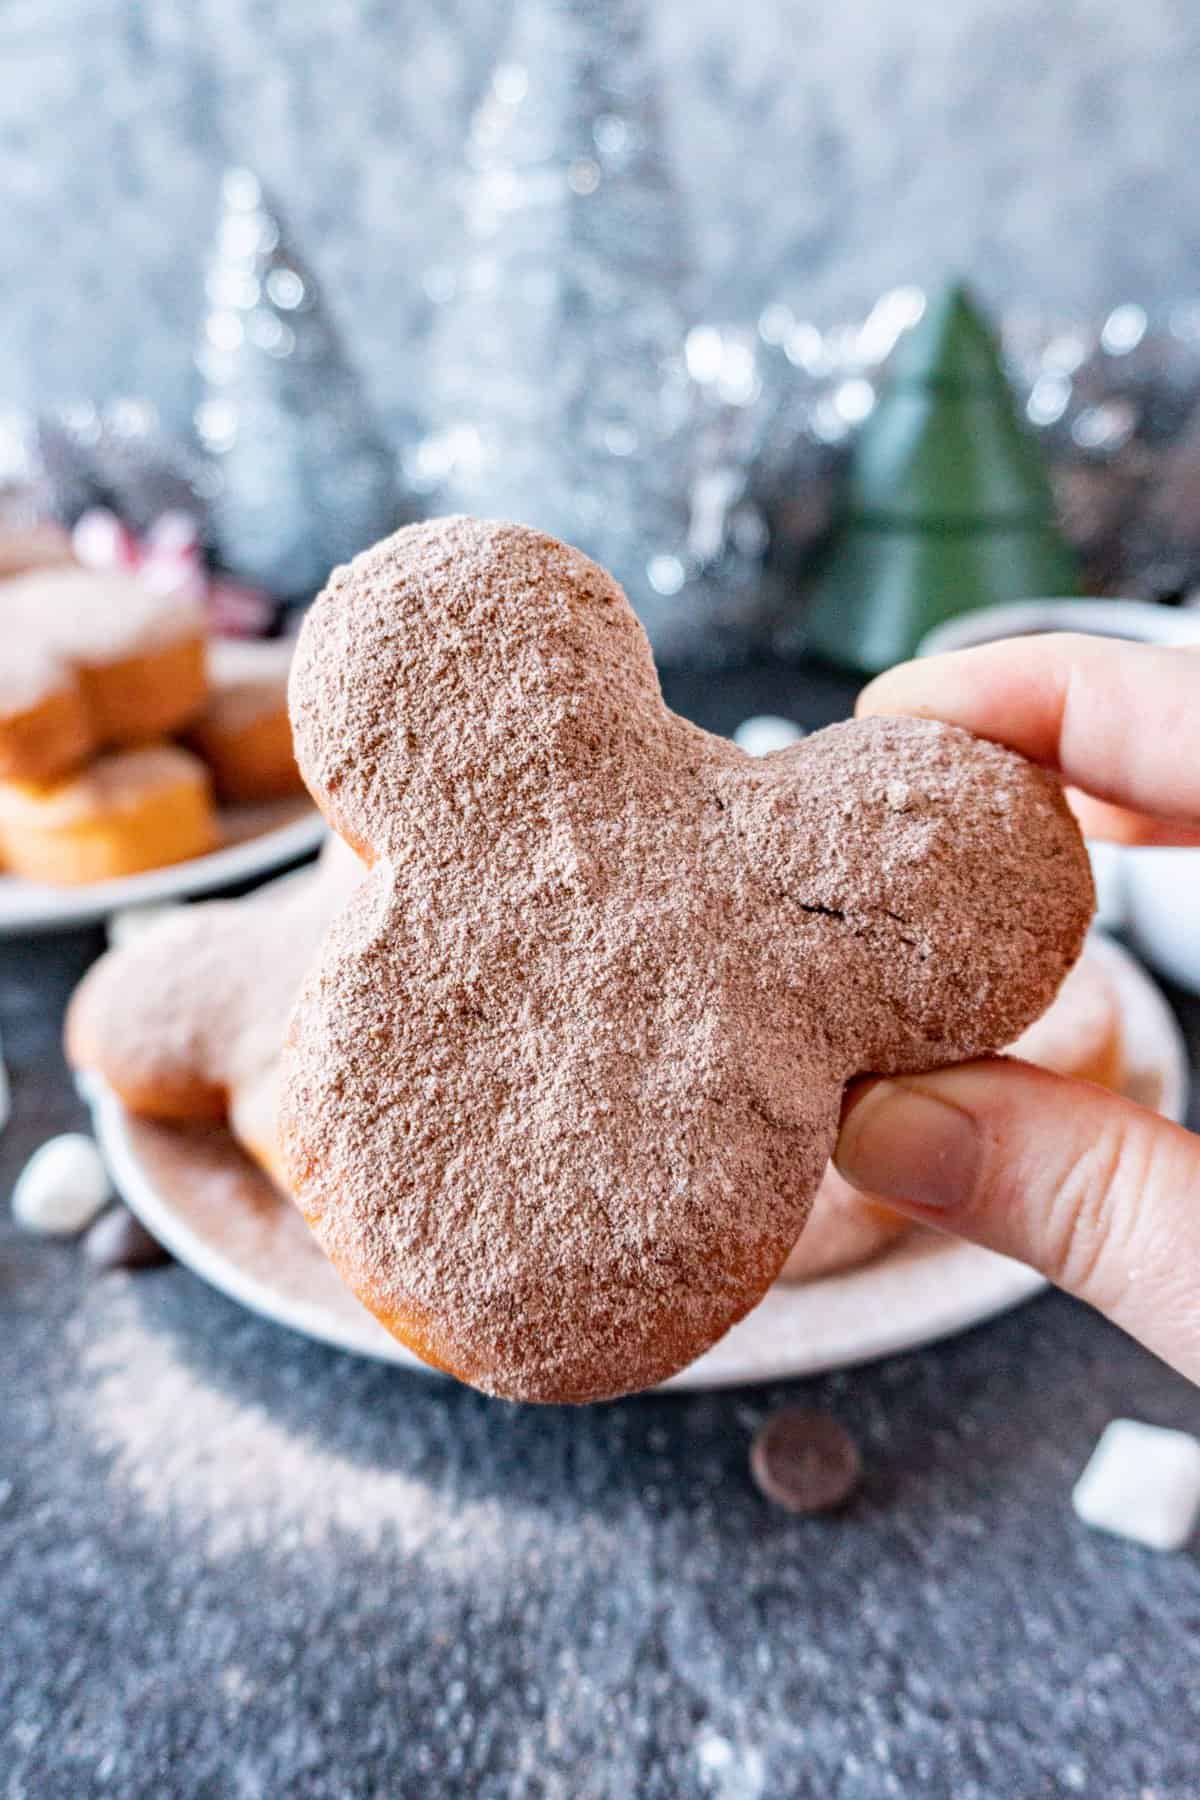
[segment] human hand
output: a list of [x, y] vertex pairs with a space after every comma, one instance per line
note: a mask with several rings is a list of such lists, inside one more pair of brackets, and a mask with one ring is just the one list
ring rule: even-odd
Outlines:
[[[1200, 1138], [1134, 1104], [1084, 1082], [1070, 1081], [1011, 1059], [989, 1058], [927, 1075], [858, 1080], [848, 1090], [834, 1163], [847, 1180], [912, 1217], [1029, 1263], [1070, 1293], [1092, 1304], [1193, 1380], [1200, 1381]], [[1088, 833], [1137, 843], [1200, 844], [1200, 655], [1190, 652], [1066, 634], [1017, 639], [900, 666], [872, 682], [860, 696], [857, 712], [939, 718], [1010, 746], [1062, 774]]]

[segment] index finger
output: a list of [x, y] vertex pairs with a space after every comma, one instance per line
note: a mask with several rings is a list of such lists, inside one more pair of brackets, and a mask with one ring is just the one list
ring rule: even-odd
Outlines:
[[1049, 634], [1011, 639], [901, 665], [872, 681], [858, 698], [857, 714], [896, 714], [935, 718], [1004, 744], [1061, 773], [1065, 781], [1102, 800], [1187, 827], [1200, 826], [1200, 658], [1194, 648], [1168, 648], [1076, 634]]

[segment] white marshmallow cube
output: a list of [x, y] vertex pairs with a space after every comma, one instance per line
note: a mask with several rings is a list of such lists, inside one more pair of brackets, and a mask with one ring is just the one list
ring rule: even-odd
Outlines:
[[1073, 1492], [1073, 1508], [1084, 1523], [1159, 1550], [1171, 1551], [1184, 1547], [1200, 1519], [1200, 1442], [1187, 1433], [1118, 1418], [1107, 1426]]
[[801, 727], [792, 721], [776, 715], [755, 715], [743, 721], [734, 732], [734, 741], [750, 756], [763, 756], [795, 744], [805, 735]]
[[26, 1230], [42, 1235], [71, 1236], [81, 1233], [112, 1199], [112, 1188], [105, 1165], [93, 1140], [80, 1133], [67, 1133], [47, 1141], [33, 1155], [18, 1178], [12, 1194], [12, 1209], [18, 1223]]

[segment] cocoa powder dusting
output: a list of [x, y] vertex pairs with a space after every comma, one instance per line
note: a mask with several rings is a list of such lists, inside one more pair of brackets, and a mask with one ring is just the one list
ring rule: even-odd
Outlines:
[[617, 585], [579, 553], [522, 527], [451, 518], [405, 529], [337, 572], [307, 618], [292, 671], [291, 707], [302, 771], [335, 828], [376, 866], [334, 923], [293, 1015], [284, 1067], [281, 1136], [292, 1186], [323, 1247], [361, 1299], [414, 1348], [488, 1391], [525, 1399], [586, 1400], [647, 1386], [689, 1362], [757, 1302], [793, 1248], [833, 1143], [842, 1084], [854, 1071], [915, 1069], [999, 1048], [1044, 1008], [1080, 947], [1092, 902], [1084, 847], [1054, 781], [1005, 750], [928, 721], [875, 719], [836, 727], [760, 760], [670, 714], [662, 702], [647, 642]]

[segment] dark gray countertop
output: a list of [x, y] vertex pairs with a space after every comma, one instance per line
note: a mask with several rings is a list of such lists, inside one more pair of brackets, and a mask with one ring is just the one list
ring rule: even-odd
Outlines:
[[[639, 1399], [583, 1411], [522, 1409], [326, 1350], [249, 1316], [182, 1269], [89, 1278], [78, 1249], [18, 1235], [4, 1207], [0, 1238], [0, 1791], [10, 1800], [123, 1796], [522, 1796], [852, 1800], [1086, 1795], [1118, 1800], [1183, 1800], [1200, 1792], [1200, 1563], [1194, 1553], [1162, 1557], [1086, 1531], [1070, 1512], [1069, 1489], [1104, 1424], [1116, 1414], [1200, 1430], [1198, 1393], [1081, 1306], [1055, 1295], [938, 1347], [821, 1380], [710, 1396]], [[0, 1014], [16, 1109], [0, 1145], [0, 1192], [44, 1136], [82, 1122], [57, 1046], [63, 1003], [101, 938], [83, 933], [0, 944]], [[771, 1407], [790, 1397], [836, 1412], [864, 1447], [864, 1492], [844, 1517], [803, 1522], [768, 1507], [748, 1479], [748, 1438]], [[818, 722], [842, 704], [839, 686], [749, 673], [707, 688], [671, 683], [671, 698], [719, 728], [765, 705]], [[1194, 1052], [1200, 1045], [1200, 1007], [1184, 1007]]]

